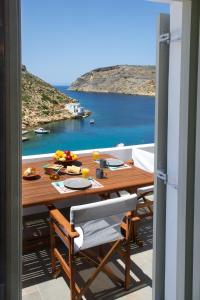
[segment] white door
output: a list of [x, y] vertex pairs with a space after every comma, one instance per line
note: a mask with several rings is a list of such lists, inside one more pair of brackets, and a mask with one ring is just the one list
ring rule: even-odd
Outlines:
[[169, 15], [161, 14], [159, 18], [157, 37], [157, 79], [156, 86], [157, 84], [156, 100], [155, 145], [155, 197], [156, 201], [154, 209], [154, 244], [153, 248], [154, 255], [153, 286], [153, 300], [164, 299], [165, 281], [165, 234], [166, 230], [165, 226], [166, 220], [166, 187], [164, 175], [166, 174], [167, 168], [167, 138], [168, 116], [168, 83], [169, 61], [169, 41], [170, 19]]

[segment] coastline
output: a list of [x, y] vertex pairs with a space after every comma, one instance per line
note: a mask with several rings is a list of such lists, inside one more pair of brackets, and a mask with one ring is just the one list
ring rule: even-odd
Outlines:
[[[21, 129], [26, 130], [32, 131], [37, 128], [35, 127], [41, 126], [46, 124], [50, 124], [56, 122], [67, 120], [74, 120], [74, 118], [67, 110], [60, 113], [62, 114], [58, 115], [58, 114], [44, 118], [39, 118], [38, 122], [34, 124], [31, 126], [27, 125], [22, 127], [24, 128]], [[69, 86], [66, 86], [66, 91], [73, 92], [88, 94], [103, 94], [107, 95], [132, 96], [143, 97], [147, 97], [150, 99], [155, 97], [155, 93], [151, 95], [149, 94], [133, 94], [121, 92], [100, 91], [90, 91], [74, 90], [67, 87]], [[87, 110], [88, 114], [87, 114], [86, 118], [90, 116], [92, 113], [92, 111]], [[75, 99], [70, 97], [71, 96], [66, 96], [72, 100], [73, 102], [77, 102], [78, 100]], [[55, 85], [56, 90], [59, 86], [60, 85]]]
[[[63, 120], [50, 123], [40, 127], [43, 127], [51, 132], [50, 134], [40, 136], [31, 131], [27, 136], [29, 140], [23, 143], [23, 151], [24, 155], [54, 152], [58, 149], [65, 149], [80, 150], [100, 148], [104, 146], [109, 147], [113, 147], [120, 143], [128, 145], [153, 142], [154, 134], [154, 110], [155, 104], [154, 97], [140, 96], [134, 96], [109, 93], [83, 93], [66, 91], [66, 86], [60, 86], [59, 89], [65, 92], [70, 96], [78, 100], [82, 106], [86, 107], [92, 112], [92, 116], [82, 120], [77, 119]], [[90, 124], [90, 118], [95, 120], [94, 126]]]
[[149, 94], [151, 93], [131, 93], [119, 92], [121, 91], [117, 92], [116, 91], [112, 92], [110, 91], [94, 90], [87, 90], [77, 89], [73, 89], [69, 87], [67, 90], [73, 92], [91, 93], [97, 94], [98, 93], [105, 94], [103, 93], [108, 94], [115, 95], [115, 94], [131, 96], [141, 96], [150, 97], [154, 97], [156, 96], [156, 92]]
[[[69, 117], [62, 117], [58, 118], [58, 116], [55, 116], [55, 118], [51, 118], [51, 120], [43, 121], [40, 120], [38, 123], [33, 126], [27, 126], [25, 127], [23, 126], [22, 130], [28, 130], [28, 132], [34, 131], [38, 126], [41, 126], [47, 124], [51, 124], [51, 123], [63, 121], [68, 120], [72, 120], [76, 119], [74, 117], [70, 115]], [[89, 117], [92, 113], [93, 112], [87, 111], [87, 115], [83, 118], [85, 118]]]

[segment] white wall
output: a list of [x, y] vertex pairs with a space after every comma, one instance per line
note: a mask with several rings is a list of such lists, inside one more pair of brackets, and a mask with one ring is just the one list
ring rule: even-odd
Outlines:
[[[178, 184], [178, 174], [179, 136], [179, 124], [180, 102], [180, 97], [181, 53], [181, 40], [178, 41], [174, 41], [170, 43], [170, 52], [169, 75], [169, 92], [168, 115], [168, 146], [167, 169], [168, 178], [166, 206], [166, 269], [165, 274], [166, 278], [165, 283], [165, 300], [176, 300], [176, 262], [178, 253], [177, 252], [177, 202], [178, 198], [177, 189], [173, 186]], [[181, 35], [182, 19], [182, 4], [179, 2], [173, 2], [170, 6], [170, 29], [171, 37]]]

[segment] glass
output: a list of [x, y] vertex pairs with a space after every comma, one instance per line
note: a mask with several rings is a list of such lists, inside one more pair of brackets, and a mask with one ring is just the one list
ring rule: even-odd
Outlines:
[[55, 173], [50, 174], [50, 179], [52, 180], [56, 180], [60, 179], [60, 175], [59, 177], [58, 173], [57, 173], [53, 172]]
[[99, 160], [100, 156], [100, 153], [98, 151], [94, 151], [92, 154], [93, 161], [94, 160]]
[[89, 176], [89, 169], [87, 168], [82, 168], [82, 177], [84, 178], [88, 178]]

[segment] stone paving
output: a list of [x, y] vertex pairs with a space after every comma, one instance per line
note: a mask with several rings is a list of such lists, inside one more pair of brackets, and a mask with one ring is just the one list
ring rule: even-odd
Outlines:
[[[144, 242], [144, 246], [140, 248], [133, 243], [131, 247], [131, 282], [130, 289], [127, 291], [114, 285], [103, 273], [100, 273], [92, 285], [83, 299], [92, 300], [113, 300], [111, 299], [127, 300], [131, 299], [138, 300], [152, 300], [152, 237], [153, 233], [152, 224], [152, 219], [147, 219], [142, 222], [138, 233]], [[52, 279], [51, 274], [51, 269], [49, 251], [49, 249], [43, 249], [31, 251], [24, 254], [23, 259], [23, 273], [22, 282], [23, 286], [22, 297], [23, 300], [57, 300], [70, 299], [70, 293], [68, 285], [64, 278], [61, 276], [57, 279]], [[84, 262], [78, 260], [77, 264], [78, 272], [78, 277], [79, 287], [86, 280], [90, 274], [92, 267]], [[114, 269], [121, 277], [123, 274], [123, 264], [119, 258], [116, 255], [110, 263], [110, 267]]]

